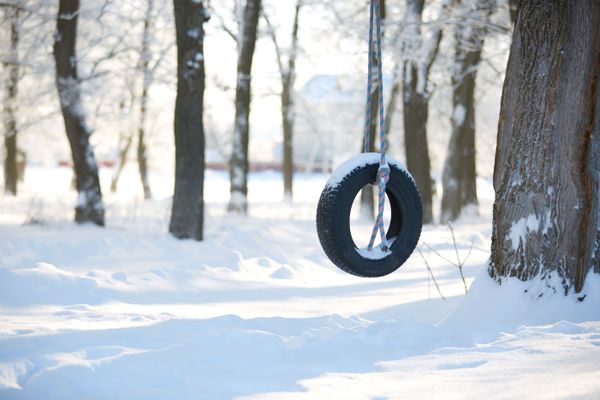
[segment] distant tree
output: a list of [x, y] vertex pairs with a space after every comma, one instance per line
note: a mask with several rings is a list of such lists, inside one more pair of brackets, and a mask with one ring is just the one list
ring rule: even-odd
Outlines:
[[500, 281], [507, 276], [527, 280], [538, 277], [546, 282], [547, 287], [566, 293], [570, 291], [581, 292], [588, 272], [600, 273], [600, 31], [600, 2], [593, 0], [530, 0], [521, 2], [513, 36], [501, 104], [494, 175], [495, 200], [494, 204], [490, 274]]
[[248, 157], [249, 129], [249, 121], [251, 98], [251, 71], [257, 35], [257, 29], [261, 6], [261, 0], [247, 0], [242, 12], [241, 0], [237, 2], [237, 7], [242, 16], [238, 18], [239, 26], [237, 40], [238, 48], [237, 79], [235, 105], [235, 114], [232, 150], [230, 165], [230, 199], [228, 207], [228, 211], [247, 213], [247, 178], [249, 166]]
[[154, 0], [147, 0], [147, 6], [144, 21], [139, 66], [140, 72], [142, 75], [142, 87], [139, 106], [138, 139], [137, 154], [138, 166], [145, 200], [152, 198], [148, 177], [147, 150], [145, 141], [146, 135], [146, 128], [148, 97], [148, 93], [152, 80], [152, 73], [150, 65], [151, 59], [150, 44], [152, 23], [154, 7]]
[[152, 198], [152, 193], [148, 178], [149, 168], [149, 154], [151, 150], [148, 141], [148, 136], [151, 132], [149, 121], [152, 117], [151, 108], [151, 88], [156, 84], [173, 85], [176, 78], [175, 67], [165, 61], [175, 45], [175, 37], [160, 35], [158, 29], [171, 24], [173, 10], [168, 3], [147, 0], [143, 2], [132, 2], [114, 10], [114, 21], [106, 21], [107, 25], [127, 26], [127, 36], [122, 40], [120, 29], [116, 32], [110, 31], [102, 40], [110, 43], [121, 40], [125, 43], [124, 49], [114, 60], [116, 67], [108, 74], [115, 75], [123, 83], [115, 86], [119, 89], [110, 95], [109, 104], [113, 105], [110, 111], [113, 116], [117, 110], [118, 117], [112, 117], [118, 127], [118, 139], [116, 153], [116, 164], [111, 181], [111, 192], [115, 192], [122, 172], [129, 158], [130, 150], [135, 149], [137, 164], [142, 191], [145, 199]]
[[[299, 14], [306, 0], [296, 0], [291, 36], [291, 41], [290, 48], [286, 51], [279, 44], [274, 26], [272, 25], [268, 15], [264, 13], [268, 31], [275, 48], [278, 68], [280, 74], [282, 87], [280, 97], [283, 134], [283, 169], [284, 197], [291, 199], [293, 198], [293, 174], [294, 170], [293, 147], [293, 137], [295, 112], [294, 95], [294, 87], [296, 71], [296, 62], [298, 51]], [[287, 64], [285, 61], [284, 54], [287, 54]]]
[[57, 21], [53, 51], [56, 65], [56, 81], [65, 128], [69, 142], [73, 159], [77, 190], [79, 195], [75, 211], [75, 221], [80, 223], [89, 222], [104, 226], [104, 210], [98, 174], [98, 170], [92, 147], [89, 142], [89, 138], [92, 132], [85, 121], [85, 111], [81, 99], [81, 89], [78, 75], [76, 50], [77, 24], [80, 10], [79, 5], [79, 0], [60, 0]]
[[176, 153], [175, 158], [175, 184], [169, 232], [177, 238], [191, 238], [197, 240], [203, 240], [203, 224], [204, 202], [203, 198], [205, 159], [205, 147], [203, 117], [203, 105], [205, 85], [204, 44], [204, 23], [210, 18], [203, 0], [173, 0], [176, 31], [177, 53], [177, 93], [174, 124]]
[[119, 103], [119, 137], [117, 149], [118, 153], [114, 172], [111, 181], [110, 191], [114, 194], [117, 190], [118, 182], [126, 163], [129, 151], [133, 143], [134, 135], [130, 133], [129, 124], [125, 122], [127, 115], [131, 112], [135, 98], [135, 97], [132, 93], [128, 102], [123, 98]]
[[5, 133], [4, 141], [5, 147], [4, 174], [4, 191], [8, 194], [17, 195], [18, 167], [17, 153], [18, 155], [17, 138], [18, 131], [17, 124], [17, 106], [18, 86], [20, 78], [19, 42], [20, 36], [20, 22], [23, 11], [18, 1], [10, 4], [2, 4], [4, 24], [6, 31], [3, 29], [1, 34], [7, 34], [8, 38], [8, 47], [6, 56], [2, 58], [3, 74], [4, 78], [3, 121]]
[[[422, 198], [423, 206], [423, 223], [429, 223], [433, 222], [432, 204], [433, 200], [431, 169], [427, 137], [427, 124], [429, 113], [429, 101], [431, 94], [428, 90], [429, 73], [437, 55], [442, 37], [442, 25], [438, 22], [428, 37], [424, 37], [421, 29], [424, 6], [424, 0], [407, 0], [406, 14], [404, 20], [406, 27], [404, 34], [403, 47], [404, 52], [417, 54], [417, 57], [410, 57], [404, 61], [402, 77], [403, 115], [406, 161], [407, 167], [414, 178]], [[445, 10], [447, 1], [442, 1], [442, 14]]]
[[452, 97], [453, 111], [451, 120], [452, 132], [449, 143], [443, 173], [443, 191], [441, 205], [441, 222], [445, 223], [456, 219], [465, 207], [478, 204], [476, 182], [475, 115], [475, 91], [476, 77], [481, 59], [481, 55], [490, 15], [494, 12], [496, 5], [496, 0], [454, 0], [454, 13], [457, 20], [454, 26], [455, 49], [452, 76]]

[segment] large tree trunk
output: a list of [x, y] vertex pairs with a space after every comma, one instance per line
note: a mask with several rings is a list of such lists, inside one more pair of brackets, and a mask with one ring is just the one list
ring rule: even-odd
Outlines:
[[9, 39], [9, 45], [8, 54], [3, 64], [5, 92], [4, 96], [3, 119], [5, 131], [5, 138], [4, 183], [5, 181], [4, 191], [8, 194], [17, 195], [18, 168], [17, 159], [17, 127], [16, 116], [19, 75], [19, 57], [18, 53], [19, 37], [19, 17], [20, 9], [16, 7], [7, 6], [4, 11], [4, 19], [8, 27]]
[[293, 176], [294, 172], [293, 149], [294, 108], [294, 88], [296, 69], [296, 59], [298, 47], [299, 15], [303, 0], [297, 0], [296, 2], [289, 55], [287, 69], [282, 72], [282, 87], [281, 104], [283, 131], [283, 168], [284, 198], [293, 199]]
[[261, 5], [261, 0], [247, 0], [242, 17], [240, 33], [238, 39], [239, 55], [238, 53], [237, 76], [233, 146], [230, 167], [230, 198], [228, 211], [247, 213], [247, 187], [248, 163], [249, 121], [251, 97], [251, 71], [257, 35], [257, 28]]
[[495, 0], [476, 0], [475, 3], [465, 2], [464, 4], [456, 3], [469, 15], [455, 27], [455, 43], [454, 68], [452, 79], [453, 99], [452, 132], [448, 147], [443, 173], [443, 192], [441, 204], [441, 223], [455, 220], [460, 214], [464, 207], [478, 205], [476, 185], [475, 111], [474, 96], [475, 92], [476, 76], [486, 33], [486, 27], [489, 17], [495, 8]]
[[587, 273], [592, 270], [600, 273], [600, 29], [600, 2], [593, 0], [559, 0], [553, 1], [532, 0], [521, 2], [513, 37], [502, 98], [494, 177], [495, 198], [490, 273], [495, 278], [516, 277], [524, 281], [538, 276], [556, 289], [581, 291]]
[[140, 100], [140, 116], [138, 128], [138, 141], [137, 154], [138, 166], [145, 200], [152, 198], [150, 187], [148, 180], [147, 151], [145, 141], [145, 129], [147, 114], [148, 93], [151, 82], [151, 73], [149, 65], [151, 56], [150, 53], [150, 30], [154, 4], [154, 0], [148, 0], [148, 1], [142, 37], [142, 44], [140, 60], [140, 68], [143, 76], [142, 89]]
[[207, 18], [207, 13], [203, 1], [193, 0], [173, 0], [176, 29], [178, 66], [177, 71], [178, 75], [175, 114], [175, 141], [176, 153], [175, 184], [169, 232], [178, 238], [191, 238], [197, 240], [203, 240], [203, 217], [204, 203], [203, 196], [205, 160], [204, 155], [205, 148], [203, 120], [203, 100], [205, 85], [205, 72], [203, 46], [204, 34], [203, 25]]
[[78, 15], [79, 17], [79, 0], [60, 0], [57, 18], [57, 25], [53, 50], [56, 64], [56, 81], [66, 132], [69, 142], [73, 159], [77, 190], [79, 194], [78, 200], [75, 210], [75, 221], [81, 223], [89, 222], [104, 226], [104, 210], [96, 161], [89, 140], [92, 130], [86, 125], [84, 108], [81, 99], [81, 90], [77, 70], [76, 42]]

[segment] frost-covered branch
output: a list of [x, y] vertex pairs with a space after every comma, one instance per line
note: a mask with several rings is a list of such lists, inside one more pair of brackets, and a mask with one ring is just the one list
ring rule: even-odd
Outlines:
[[284, 68], [282, 60], [282, 50], [278, 42], [276, 31], [270, 20], [268, 13], [263, 9], [262, 13], [261, 13], [264, 19], [267, 26], [267, 33], [271, 40], [273, 44], [275, 51], [276, 59], [279, 71], [282, 77], [284, 74]]

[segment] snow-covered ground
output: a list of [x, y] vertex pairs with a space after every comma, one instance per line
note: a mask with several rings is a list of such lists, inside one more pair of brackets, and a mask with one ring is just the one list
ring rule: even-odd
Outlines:
[[[228, 183], [225, 173], [209, 172], [206, 185], [207, 214], [205, 242], [177, 241], [167, 234], [172, 182], [165, 176], [151, 176], [156, 200], [145, 202], [138, 199], [139, 188], [134, 169], [126, 170], [117, 195], [106, 195], [107, 229], [70, 223], [75, 194], [69, 191], [71, 172], [67, 169], [30, 168], [21, 197], [0, 197], [0, 399], [417, 399], [426, 398], [459, 399], [505, 398], [600, 399], [600, 278], [588, 279], [583, 303], [574, 294], [565, 298], [529, 284], [509, 281], [498, 287], [484, 272], [490, 246], [491, 183], [480, 179], [481, 216], [465, 217], [455, 225], [456, 250], [447, 226], [425, 226], [418, 251], [395, 274], [379, 279], [360, 279], [337, 270], [322, 253], [316, 236], [314, 218], [316, 202], [327, 177], [323, 175], [298, 176], [294, 203], [282, 202], [280, 176], [274, 172], [251, 175], [249, 217], [226, 215]], [[458, 269], [449, 262], [457, 258], [467, 258], [464, 268], [469, 293], [466, 297]], [[371, 227], [366, 221], [353, 221], [353, 232], [367, 240]], [[427, 272], [428, 263], [446, 300], [441, 298]], [[103, 171], [102, 181], [107, 189], [111, 171]]]

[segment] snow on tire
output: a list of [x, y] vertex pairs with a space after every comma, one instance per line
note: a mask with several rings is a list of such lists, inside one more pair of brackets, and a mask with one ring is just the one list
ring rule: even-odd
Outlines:
[[418, 243], [422, 226], [422, 206], [420, 196], [411, 175], [399, 163], [388, 156], [387, 160], [391, 170], [390, 177], [386, 190], [391, 210], [391, 219], [386, 235], [391, 246], [387, 253], [375, 247], [369, 252], [365, 249], [359, 249], [353, 240], [350, 228], [350, 214], [355, 197], [361, 189], [375, 180], [379, 163], [380, 153], [363, 153], [347, 161], [335, 170], [323, 190], [317, 208], [317, 230], [319, 239], [324, 251], [331, 261], [341, 269], [351, 274], [364, 277], [379, 277], [389, 274], [399, 268], [409, 257]]

